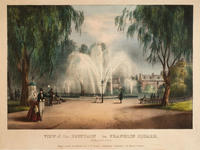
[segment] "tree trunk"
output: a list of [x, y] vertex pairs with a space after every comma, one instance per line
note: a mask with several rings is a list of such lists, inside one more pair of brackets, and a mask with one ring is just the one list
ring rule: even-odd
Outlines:
[[8, 87], [8, 93], [10, 97], [10, 100], [14, 100], [13, 91], [11, 86], [11, 82], [9, 70], [7, 75], [8, 79], [7, 81]]
[[165, 91], [164, 93], [162, 105], [165, 106], [167, 106], [169, 103], [170, 89], [170, 85], [168, 84], [166, 84]]
[[26, 50], [24, 50], [24, 52], [22, 60], [22, 68], [21, 72], [22, 78], [22, 83], [21, 98], [20, 105], [26, 106], [30, 105], [28, 103], [28, 82], [29, 66], [29, 58], [27, 56]]
[[164, 76], [165, 86], [165, 90], [162, 103], [163, 106], [167, 106], [169, 104], [170, 90], [170, 76], [169, 75], [165, 77]]

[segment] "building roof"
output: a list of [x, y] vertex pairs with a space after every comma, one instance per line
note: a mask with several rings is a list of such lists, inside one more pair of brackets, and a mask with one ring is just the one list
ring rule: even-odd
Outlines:
[[141, 81], [163, 81], [163, 79], [162, 75], [157, 75], [153, 74], [149, 75], [145, 74], [140, 74], [139, 79]]

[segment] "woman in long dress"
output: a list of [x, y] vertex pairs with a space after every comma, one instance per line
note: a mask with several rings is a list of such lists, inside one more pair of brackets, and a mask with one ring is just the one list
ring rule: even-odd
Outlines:
[[37, 101], [37, 98], [36, 93], [33, 93], [31, 98], [30, 99], [30, 108], [28, 112], [27, 117], [26, 117], [28, 121], [41, 121], [41, 117], [39, 111], [39, 105]]

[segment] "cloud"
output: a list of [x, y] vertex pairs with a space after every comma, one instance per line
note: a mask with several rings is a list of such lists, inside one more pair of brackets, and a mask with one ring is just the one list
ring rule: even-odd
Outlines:
[[87, 33], [92, 38], [93, 38], [98, 42], [104, 42], [108, 45], [112, 43], [112, 42], [120, 37], [120, 34], [118, 33], [116, 28], [114, 24], [114, 20], [115, 14], [109, 14], [105, 15], [93, 15], [89, 16], [86, 18], [85, 19], [83, 27], [83, 32]]

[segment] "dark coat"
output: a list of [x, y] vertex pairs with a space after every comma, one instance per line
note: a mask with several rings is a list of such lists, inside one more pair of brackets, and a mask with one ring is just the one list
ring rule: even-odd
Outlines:
[[38, 96], [37, 101], [40, 102], [40, 100], [44, 100], [44, 93], [39, 93]]
[[53, 90], [50, 90], [48, 93], [50, 98], [53, 99], [53, 94], [54, 96]]
[[124, 93], [120, 92], [119, 97], [120, 100], [124, 99], [123, 98], [123, 94]]

